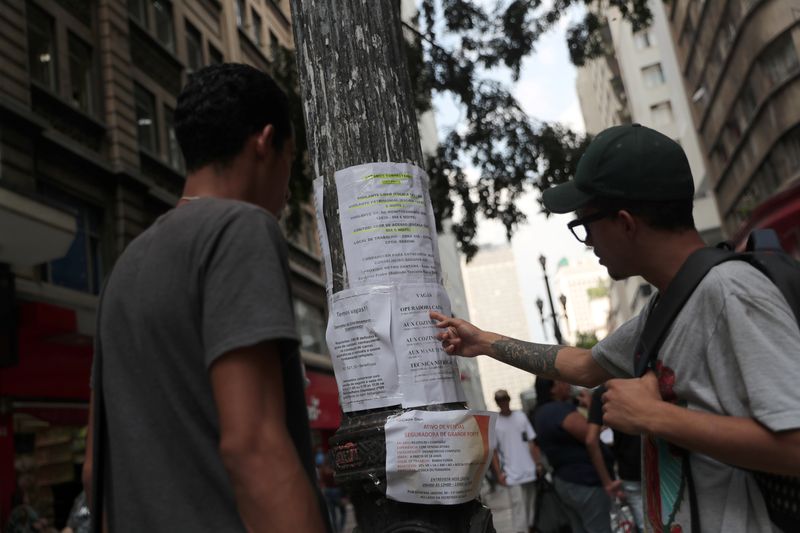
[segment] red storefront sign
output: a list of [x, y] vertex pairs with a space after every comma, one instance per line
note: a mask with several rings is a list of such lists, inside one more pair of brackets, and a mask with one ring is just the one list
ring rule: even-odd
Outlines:
[[796, 257], [800, 257], [800, 182], [794, 185], [770, 198], [754, 209], [747, 222], [742, 226], [733, 239], [738, 248], [744, 247], [748, 236], [753, 229], [770, 228], [775, 230], [785, 250]]
[[306, 403], [308, 411], [310, 427], [314, 429], [338, 429], [341, 422], [341, 411], [339, 403], [337, 385], [333, 375], [307, 370], [306, 375], [308, 382], [305, 392]]

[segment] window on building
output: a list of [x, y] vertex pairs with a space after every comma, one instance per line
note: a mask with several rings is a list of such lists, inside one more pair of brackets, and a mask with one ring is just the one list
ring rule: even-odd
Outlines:
[[663, 126], [673, 123], [673, 115], [670, 101], [664, 101], [651, 106], [650, 105], [651, 116], [653, 123], [656, 127]]
[[272, 58], [275, 59], [280, 47], [280, 43], [276, 35], [271, 31], [269, 32], [270, 46], [270, 53]]
[[663, 85], [665, 82], [665, 78], [662, 67], [660, 63], [658, 63], [641, 68], [645, 87], [650, 88], [654, 88]]
[[27, 15], [29, 66], [31, 78], [52, 90], [56, 92], [58, 87], [57, 76], [57, 53], [53, 18], [48, 15], [32, 3], [27, 3]]
[[128, 0], [127, 4], [129, 16], [145, 27], [149, 27], [148, 0]]
[[797, 71], [800, 66], [797, 50], [791, 32], [786, 32], [775, 40], [761, 55], [758, 61], [761, 68], [764, 73], [773, 85], [780, 83]]
[[245, 24], [245, 4], [244, 0], [237, 0], [234, 4], [236, 21], [238, 28], [244, 28]]
[[158, 132], [155, 102], [154, 95], [136, 83], [134, 89], [136, 118], [137, 122], [139, 148], [153, 154], [158, 154]]
[[164, 105], [164, 120], [167, 142], [167, 154], [170, 165], [177, 170], [182, 171], [184, 170], [184, 166], [182, 154], [176, 135], [174, 121], [174, 110]]
[[637, 32], [633, 34], [633, 42], [636, 46], [636, 50], [643, 50], [646, 48], [650, 48], [653, 44], [653, 34], [648, 30], [637, 31]]
[[310, 352], [321, 354], [328, 354], [327, 347], [325, 340], [325, 332], [326, 328], [324, 314], [321, 308], [316, 307], [300, 299], [295, 299], [294, 304], [294, 309], [297, 322], [298, 332], [300, 336], [301, 348]]
[[688, 46], [694, 37], [695, 30], [690, 17], [687, 16], [680, 34], [679, 43], [682, 46]]
[[40, 185], [42, 195], [63, 206], [76, 215], [76, 233], [71, 245], [65, 256], [45, 265], [45, 279], [52, 284], [98, 295], [103, 279], [101, 235], [102, 210], [49, 185]]
[[172, 5], [165, 0], [154, 0], [153, 3], [156, 35], [159, 41], [169, 50], [174, 52], [175, 48], [174, 35], [174, 28], [172, 10]]
[[90, 46], [71, 33], [69, 33], [68, 43], [69, 55], [70, 85], [70, 95], [72, 103], [81, 110], [88, 113], [93, 113], [95, 110], [94, 84], [92, 62], [92, 50]]
[[208, 48], [209, 56], [209, 64], [215, 65], [216, 64], [220, 64], [224, 62], [224, 57], [221, 51], [209, 44]]
[[187, 66], [190, 72], [198, 71], [203, 65], [202, 36], [199, 30], [198, 30], [187, 21], [185, 24], [186, 34], [187, 60]]
[[254, 11], [251, 12], [252, 20], [252, 36], [255, 43], [260, 47], [262, 46], [263, 42], [262, 33], [263, 29], [261, 17]]

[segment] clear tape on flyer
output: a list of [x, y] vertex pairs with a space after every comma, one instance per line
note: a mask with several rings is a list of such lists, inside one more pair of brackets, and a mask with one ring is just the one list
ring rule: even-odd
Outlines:
[[473, 500], [479, 493], [482, 480], [491, 461], [494, 451], [492, 445], [495, 441], [494, 435], [497, 413], [482, 411], [429, 411], [411, 410], [389, 418], [385, 424], [386, 452], [387, 497], [401, 502], [436, 505], [455, 505]]

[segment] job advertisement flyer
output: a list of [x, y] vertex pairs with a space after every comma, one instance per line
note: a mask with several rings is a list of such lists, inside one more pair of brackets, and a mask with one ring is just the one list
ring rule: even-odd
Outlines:
[[403, 407], [414, 407], [441, 403], [464, 402], [466, 398], [461, 385], [460, 376], [456, 358], [447, 354], [436, 337], [438, 331], [429, 315], [431, 309], [450, 315], [450, 304], [448, 296], [442, 286], [437, 284], [400, 284], [395, 287], [392, 324], [392, 341], [397, 353], [398, 367], [400, 374], [400, 385], [403, 395]]
[[428, 178], [423, 170], [411, 164], [393, 163], [372, 163], [346, 168], [335, 173], [346, 266], [350, 287], [384, 283], [409, 282], [440, 282], [440, 267], [435, 223], [430, 202]]
[[343, 410], [348, 412], [401, 404], [397, 363], [391, 343], [392, 287], [385, 286], [344, 290], [333, 295], [326, 336], [327, 343], [330, 351], [339, 391], [339, 397]]
[[490, 443], [494, 442], [494, 431], [497, 413], [483, 411], [426, 411], [412, 410], [390, 418], [385, 423], [386, 453], [387, 497], [398, 501], [422, 504], [460, 504], [474, 499], [479, 493], [481, 481], [490, 463], [493, 453]]

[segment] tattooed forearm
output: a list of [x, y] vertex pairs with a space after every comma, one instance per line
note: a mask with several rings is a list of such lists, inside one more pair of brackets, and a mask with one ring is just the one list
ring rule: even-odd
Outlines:
[[504, 338], [492, 344], [495, 354], [495, 359], [532, 373], [547, 378], [559, 378], [559, 372], [556, 367], [556, 355], [563, 346], [555, 345], [531, 343], [508, 338]]

